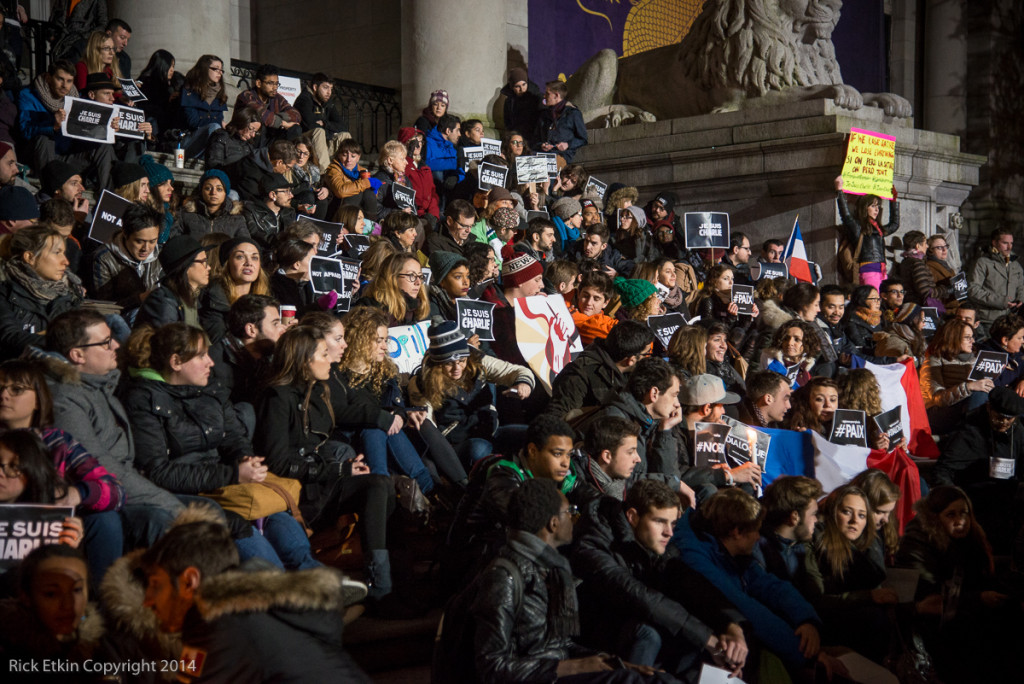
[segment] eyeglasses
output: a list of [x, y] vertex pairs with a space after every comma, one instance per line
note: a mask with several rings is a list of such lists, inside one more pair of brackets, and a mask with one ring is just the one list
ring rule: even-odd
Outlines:
[[886, 293], [894, 295], [901, 295], [899, 296], [905, 295], [905, 290], [899, 289], [901, 290], [891, 289]]
[[2, 395], [4, 391], [8, 391], [14, 398], [22, 395], [27, 391], [33, 390], [32, 386], [17, 384], [0, 384], [0, 395]]
[[198, 259], [194, 260], [193, 265], [198, 264], [204, 265], [208, 265], [208, 258], [203, 258], [205, 259]]
[[300, 157], [306, 157], [310, 156], [310, 152], [308, 151], [303, 151], [299, 150], [298, 152], [297, 150], [297, 156]]
[[972, 335], [966, 335], [962, 337], [963, 342], [964, 341], [972, 341], [976, 338]]
[[578, 506], [574, 505], [570, 505], [569, 507], [564, 510], [560, 511], [560, 515], [568, 515], [572, 522], [575, 523], [579, 520], [581, 515]]
[[877, 297], [870, 297], [865, 300], [868, 302], [876, 302], [881, 301], [880, 297], [875, 296]]
[[104, 339], [98, 342], [77, 345], [78, 348], [101, 347], [110, 350], [114, 341], [113, 336], [109, 336]]
[[103, 52], [109, 52], [111, 53], [115, 51], [115, 47], [102, 47], [98, 49]]
[[0, 464], [0, 471], [6, 478], [14, 478], [18, 477], [22, 474], [22, 470], [18, 464], [12, 463]]
[[513, 140], [508, 143], [512, 146], [521, 147], [524, 145], [524, 141], [520, 140]]
[[945, 245], [933, 245], [932, 248], [936, 250], [946, 250], [948, 249], [948, 245], [943, 244]]
[[279, 81], [262, 81], [263, 85], [264, 85], [272, 87], [278, 87], [279, 85]]
[[407, 278], [410, 282], [415, 283], [419, 283], [424, 282], [425, 278], [422, 274], [418, 273], [399, 273], [398, 276]]

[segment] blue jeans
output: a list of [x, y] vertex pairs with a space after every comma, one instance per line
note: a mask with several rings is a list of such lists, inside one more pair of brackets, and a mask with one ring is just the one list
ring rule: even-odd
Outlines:
[[392, 457], [401, 472], [416, 480], [425, 495], [434, 489], [434, 482], [418, 453], [404, 433], [400, 432], [394, 435], [388, 435], [381, 429], [364, 429], [360, 434], [368, 466], [373, 474], [389, 475], [388, 454]]
[[276, 566], [290, 570], [320, 567], [320, 563], [313, 558], [308, 538], [301, 526], [289, 513], [283, 512], [270, 515], [262, 521], [262, 534], [258, 525], [254, 525], [254, 532], [249, 538], [235, 540], [242, 561], [256, 557], [266, 560]]
[[498, 428], [493, 437], [489, 440], [481, 438], [470, 438], [458, 446], [457, 451], [460, 460], [467, 465], [467, 469], [471, 468], [474, 463], [494, 453], [494, 444], [501, 445], [501, 454], [513, 454], [519, 451], [524, 445], [528, 435], [528, 425], [503, 425]]
[[210, 136], [216, 131], [222, 128], [221, 124], [216, 123], [212, 123], [190, 132], [188, 136], [181, 142], [181, 146], [184, 148], [186, 157], [192, 159], [194, 158], [201, 159], [205, 158], [205, 152]]
[[84, 526], [84, 548], [86, 552], [91, 587], [98, 587], [107, 569], [124, 553], [124, 534], [120, 516], [116, 511], [82, 514]]

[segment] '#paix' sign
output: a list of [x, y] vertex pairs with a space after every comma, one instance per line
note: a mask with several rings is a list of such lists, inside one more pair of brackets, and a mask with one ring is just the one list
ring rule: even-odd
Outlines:
[[993, 379], [999, 376], [1003, 371], [1008, 361], [1008, 354], [1004, 352], [983, 351], [979, 353], [978, 358], [968, 377], [968, 380], [974, 380]]
[[850, 446], [867, 447], [866, 415], [864, 411], [844, 409], [838, 409], [834, 412], [832, 427], [829, 439], [833, 444]]

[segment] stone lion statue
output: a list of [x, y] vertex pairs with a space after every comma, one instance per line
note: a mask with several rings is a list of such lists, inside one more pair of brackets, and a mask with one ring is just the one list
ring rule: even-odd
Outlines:
[[598, 126], [656, 119], [664, 119], [735, 110], [753, 104], [827, 98], [844, 108], [858, 109], [866, 105], [881, 107], [888, 116], [911, 117], [913, 108], [906, 99], [891, 93], [866, 94], [844, 84], [831, 39], [842, 4], [841, 0], [707, 0], [688, 34], [678, 43], [621, 59], [611, 50], [603, 50], [589, 60], [568, 80], [569, 96], [589, 124]]

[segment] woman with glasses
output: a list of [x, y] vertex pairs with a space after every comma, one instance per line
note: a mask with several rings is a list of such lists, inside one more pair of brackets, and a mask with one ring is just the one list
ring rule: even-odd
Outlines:
[[292, 203], [296, 210], [321, 220], [326, 220], [328, 211], [330, 191], [322, 182], [319, 161], [315, 156], [315, 148], [310, 131], [305, 134], [295, 142], [296, 152], [298, 156], [297, 162], [291, 169], [296, 186], [294, 191], [296, 200]]
[[181, 109], [189, 134], [180, 144], [185, 150], [185, 155], [190, 158], [202, 158], [209, 139], [213, 132], [223, 127], [224, 112], [228, 109], [226, 102], [227, 97], [224, 79], [224, 62], [219, 57], [207, 54], [200, 57], [194, 66], [187, 72], [181, 96]]
[[946, 294], [942, 301], [946, 312], [954, 312], [959, 306], [960, 302], [955, 295], [952, 280], [960, 272], [953, 269], [948, 262], [950, 248], [946, 235], [940, 234], [929, 237], [927, 241], [927, 252], [925, 260], [926, 267], [930, 270], [937, 287]]
[[927, 265], [925, 260], [927, 244], [925, 234], [920, 231], [909, 231], [904, 237], [903, 242], [905, 249], [902, 255], [902, 260], [895, 269], [894, 277], [902, 282], [906, 291], [905, 301], [937, 309], [940, 315], [945, 313], [944, 301], [950, 296], [948, 287], [937, 285], [933, 272]]
[[254, 155], [254, 144], [260, 133], [262, 124], [258, 110], [252, 107], [236, 108], [230, 121], [225, 127], [217, 129], [210, 135], [205, 154], [207, 169], [224, 169], [247, 157]]
[[65, 238], [55, 229], [41, 225], [34, 225], [19, 230], [9, 236], [4, 247], [5, 255], [0, 264], [0, 273], [4, 277], [0, 283], [0, 358], [15, 358], [30, 346], [42, 347], [43, 333], [47, 330], [49, 321], [62, 313], [79, 307], [84, 299], [84, 291], [79, 278], [68, 269], [69, 262], [65, 254]]
[[421, 265], [416, 257], [407, 252], [395, 254], [385, 259], [375, 277], [369, 284], [361, 298], [356, 302], [356, 306], [370, 306], [379, 309], [385, 314], [387, 327], [410, 324], [428, 319], [430, 306]]
[[[121, 484], [70, 434], [53, 426], [53, 409], [51, 397], [42, 368], [37, 363], [21, 360], [11, 360], [0, 364], [0, 429], [11, 431], [31, 430], [41, 441], [17, 435], [15, 444], [0, 444], [3, 480], [0, 484], [0, 503], [24, 502], [73, 506], [82, 526], [74, 533], [75, 541], [84, 541], [88, 555], [90, 572], [97, 587], [107, 568], [123, 553], [122, 528], [118, 512], [125, 504], [125, 493]], [[39, 458], [39, 445], [45, 449], [45, 457]], [[5, 447], [14, 453], [4, 455]]]
[[985, 404], [988, 399], [988, 394], [995, 386], [991, 379], [971, 380], [967, 379], [978, 358], [974, 348], [975, 333], [973, 328], [961, 319], [955, 317], [947, 320], [936, 332], [929, 343], [920, 371], [920, 384], [930, 424], [935, 434], [943, 434], [955, 428], [967, 412]]
[[528, 398], [534, 387], [534, 375], [528, 368], [499, 360], [472, 350], [455, 322], [435, 317], [428, 331], [430, 347], [417, 374], [409, 382], [409, 398], [414, 405], [425, 406], [427, 414], [419, 431], [434, 455], [446, 448], [453, 450], [467, 471], [478, 461], [494, 453], [495, 444], [510, 451], [518, 450], [525, 436], [526, 425], [501, 425], [495, 405], [495, 384], [510, 389], [506, 391], [522, 400]]
[[851, 295], [844, 317], [843, 329], [849, 341], [853, 346], [857, 355], [872, 361], [876, 360], [874, 334], [882, 332], [882, 321], [881, 298], [876, 288], [870, 285], [861, 285], [856, 288]]
[[158, 258], [164, 273], [159, 285], [145, 300], [136, 319], [136, 325], [147, 324], [157, 327], [174, 322], [184, 322], [194, 327], [200, 327], [198, 308], [201, 291], [209, 285], [210, 271], [207, 249], [191, 236], [180, 235], [170, 239], [160, 251]]
[[83, 59], [76, 63], [75, 86], [80, 92], [85, 88], [88, 75], [95, 73], [103, 73], [116, 84], [118, 78], [125, 78], [130, 77], [121, 73], [116, 56], [113, 38], [101, 30], [93, 32], [89, 37]]
[[850, 213], [843, 187], [843, 178], [839, 175], [834, 183], [837, 194], [837, 205], [845, 233], [844, 240], [850, 247], [857, 271], [859, 285], [871, 285], [877, 289], [886, 278], [885, 238], [897, 232], [900, 226], [899, 205], [896, 199], [896, 189], [892, 189], [892, 198], [889, 202], [889, 223], [881, 224], [882, 201], [877, 195], [864, 195], [859, 198], [855, 217]]

